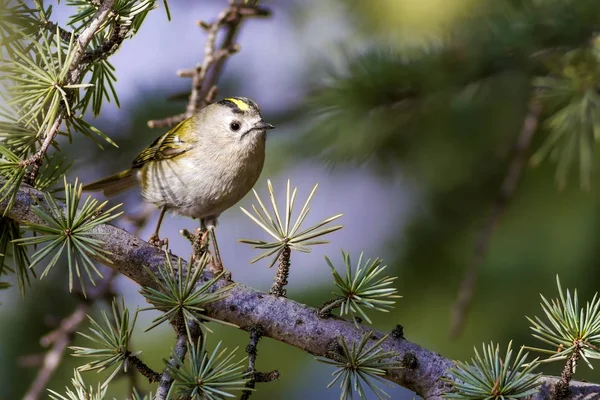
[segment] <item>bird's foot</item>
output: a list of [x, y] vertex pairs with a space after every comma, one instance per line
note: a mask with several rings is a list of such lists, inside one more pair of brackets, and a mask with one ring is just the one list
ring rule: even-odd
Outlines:
[[208, 248], [208, 243], [207, 239], [209, 234], [209, 230], [207, 229], [199, 228], [197, 229], [199, 240], [199, 245], [204, 248]]
[[[209, 271], [215, 275], [223, 273], [224, 269], [221, 259], [217, 260], [216, 261], [215, 257], [211, 257], [211, 260], [209, 264]], [[229, 275], [229, 280], [231, 277], [229, 273]]]
[[156, 233], [152, 234], [148, 241], [148, 243], [156, 247], [162, 248], [163, 247], [168, 248], [169, 243], [167, 238], [160, 239], [158, 235]]

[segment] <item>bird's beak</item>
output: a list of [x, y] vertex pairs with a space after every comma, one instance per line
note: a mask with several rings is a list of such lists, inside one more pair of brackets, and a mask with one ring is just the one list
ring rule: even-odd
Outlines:
[[273, 129], [274, 127], [272, 124], [264, 122], [262, 120], [253, 125], [253, 129], [262, 130], [266, 130]]

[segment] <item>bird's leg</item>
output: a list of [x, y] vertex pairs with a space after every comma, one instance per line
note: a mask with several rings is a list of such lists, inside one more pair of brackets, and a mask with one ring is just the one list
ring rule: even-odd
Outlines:
[[209, 241], [213, 241], [213, 251], [210, 264], [209, 265], [210, 271], [215, 274], [223, 273], [223, 266], [216, 238], [215, 231], [217, 221], [216, 217], [209, 217], [211, 218], [201, 219], [201, 227], [207, 230], [203, 231], [202, 239], [203, 241], [207, 239], [207, 235], [210, 235]]
[[208, 250], [208, 246], [207, 239], [209, 233], [209, 229], [207, 227], [205, 219], [201, 219], [200, 222], [201, 227], [200, 228], [199, 242], [202, 247], [205, 247], [205, 250]]
[[151, 245], [158, 247], [162, 247], [164, 246], [168, 247], [168, 238], [163, 239], [159, 239], [159, 231], [164, 217], [167, 210], [167, 206], [163, 206], [160, 213], [155, 232], [152, 234], [148, 241]]
[[214, 263], [211, 263], [211, 271], [216, 274], [223, 272], [223, 266], [218, 246], [216, 238], [215, 229], [214, 225], [208, 228], [208, 230], [210, 233], [213, 244], [214, 251], [214, 255], [213, 259]]

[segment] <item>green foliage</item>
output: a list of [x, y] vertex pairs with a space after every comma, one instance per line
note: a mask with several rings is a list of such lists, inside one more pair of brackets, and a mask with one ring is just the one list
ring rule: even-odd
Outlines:
[[[0, 105], [0, 137], [2, 144], [16, 154], [22, 157], [29, 155], [35, 150], [35, 147], [39, 142], [38, 132], [40, 131], [40, 126], [37, 119], [27, 125], [19, 121], [17, 112], [11, 108], [5, 108]], [[0, 99], [2, 98], [0, 93]]]
[[120, 104], [117, 93], [114, 86], [116, 82], [115, 68], [106, 60], [101, 60], [91, 66], [91, 75], [90, 82], [93, 86], [93, 88], [87, 91], [82, 99], [81, 106], [82, 110], [87, 110], [91, 103], [93, 115], [97, 116], [100, 114], [101, 108], [104, 101], [109, 102], [113, 100], [119, 108]]
[[137, 316], [137, 309], [131, 321], [130, 320], [129, 311], [125, 306], [123, 298], [120, 303], [113, 299], [111, 319], [103, 309], [102, 314], [103, 324], [98, 323], [96, 320], [89, 316], [88, 317], [92, 325], [89, 329], [91, 334], [77, 333], [93, 342], [97, 346], [93, 347], [87, 347], [71, 346], [74, 356], [95, 358], [96, 360], [88, 363], [78, 368], [79, 371], [89, 371], [96, 370], [99, 372], [109, 368], [114, 367], [113, 371], [107, 379], [102, 384], [102, 389], [106, 388], [109, 382], [124, 368], [126, 372], [127, 365], [126, 360], [131, 355], [138, 355], [140, 352], [133, 354], [129, 351], [129, 346]]
[[52, 192], [60, 190], [57, 188], [53, 188], [62, 177], [64, 177], [67, 171], [73, 164], [73, 162], [68, 162], [67, 159], [57, 154], [47, 161], [42, 167], [39, 174], [36, 178], [34, 183], [34, 187], [41, 191], [51, 190]]
[[272, 214], [268, 211], [257, 192], [253, 191], [260, 208], [252, 205], [254, 215], [245, 209], [241, 208], [244, 213], [275, 240], [268, 242], [262, 240], [240, 239], [240, 242], [253, 245], [256, 249], [266, 249], [266, 251], [249, 262], [254, 263], [264, 258], [275, 255], [269, 267], [273, 266], [286, 247], [298, 251], [307, 253], [311, 251], [310, 246], [329, 243], [329, 241], [313, 240], [341, 229], [341, 225], [323, 228], [344, 214], [337, 214], [299, 232], [301, 227], [310, 211], [310, 203], [319, 185], [314, 186], [303, 206], [295, 222], [291, 220], [297, 192], [297, 188], [291, 191], [289, 179], [287, 184], [284, 221], [280, 216], [272, 184], [268, 179], [269, 196], [272, 208]]
[[581, 186], [586, 190], [590, 190], [596, 141], [600, 138], [600, 97], [595, 89], [600, 81], [600, 61], [597, 54], [590, 49], [577, 49], [568, 53], [551, 64], [551, 75], [534, 79], [534, 84], [538, 89], [538, 98], [546, 111], [547, 117], [543, 126], [548, 135], [541, 147], [532, 157], [531, 162], [535, 165], [539, 164], [544, 158], [550, 157], [558, 162], [556, 177], [559, 187], [565, 187], [570, 170], [578, 160]]
[[213, 352], [209, 352], [206, 346], [206, 336], [202, 341], [198, 341], [196, 346], [188, 345], [189, 363], [187, 363], [173, 351], [172, 355], [175, 365], [171, 365], [166, 359], [166, 367], [169, 373], [174, 379], [174, 383], [169, 393], [175, 393], [179, 396], [193, 400], [216, 400], [235, 397], [230, 391], [249, 390], [245, 386], [248, 380], [244, 364], [246, 357], [238, 361], [233, 361], [237, 348], [227, 354], [227, 348], [221, 349], [221, 342], [219, 342]]
[[[528, 317], [534, 337], [551, 346], [552, 350], [528, 347], [532, 350], [551, 355], [550, 357], [540, 362], [564, 361], [569, 359], [575, 354], [586, 362], [589, 368], [593, 368], [589, 359], [600, 359], [600, 299], [597, 292], [589, 303], [587, 302], [585, 308], [580, 307], [576, 289], [572, 296], [568, 288], [565, 295], [562, 289], [558, 275], [556, 277], [560, 299], [547, 300], [542, 294], [542, 309], [546, 317], [547, 323], [538, 317], [532, 318]], [[575, 362], [573, 369], [575, 371]]]
[[133, 400], [151, 400], [154, 398], [152, 394], [152, 392], [150, 392], [146, 394], [140, 394], [137, 390], [135, 387], [132, 396]]
[[[19, 289], [22, 295], [24, 295], [25, 289], [30, 283], [30, 274], [35, 278], [35, 273], [29, 269], [29, 259], [26, 249], [13, 242], [21, 237], [21, 231], [18, 223], [3, 216], [0, 220], [0, 277], [8, 272], [14, 273], [16, 272]], [[11, 256], [13, 268], [6, 264], [7, 258]]]
[[192, 270], [184, 270], [181, 258], [177, 258], [177, 268], [174, 268], [169, 252], [165, 251], [166, 262], [163, 269], [159, 269], [159, 277], [148, 271], [156, 284], [156, 288], [143, 287], [140, 292], [153, 306], [140, 310], [158, 310], [164, 313], [153, 320], [151, 326], [146, 331], [150, 330], [165, 322], [173, 322], [180, 314], [183, 318], [189, 341], [192, 342], [192, 335], [189, 327], [194, 323], [199, 323], [201, 327], [206, 328], [202, 321], [212, 321], [227, 324], [221, 321], [211, 318], [204, 314], [204, 308], [206, 304], [225, 298], [233, 285], [222, 286], [214, 290], [213, 286], [218, 282], [224, 271], [209, 280], [203, 281], [203, 273], [208, 262], [208, 257], [205, 253], [200, 260], [192, 264]]
[[526, 365], [527, 353], [523, 354], [522, 347], [513, 362], [512, 358], [511, 341], [504, 358], [500, 356], [498, 344], [482, 345], [482, 357], [475, 348], [475, 358], [471, 360], [471, 364], [456, 361], [456, 367], [449, 371], [453, 379], [450, 381], [456, 391], [444, 394], [446, 398], [455, 399], [493, 399], [497, 400], [525, 398], [537, 392], [540, 385], [539, 378], [541, 374], [533, 375], [533, 370], [538, 366], [537, 359]]
[[62, 254], [66, 251], [69, 270], [69, 289], [72, 291], [74, 276], [77, 276], [84, 294], [83, 271], [94, 285], [94, 274], [103, 277], [90, 257], [94, 257], [110, 263], [107, 257], [110, 253], [103, 247], [102, 234], [94, 232], [95, 228], [112, 220], [123, 213], [110, 214], [121, 205], [116, 206], [104, 211], [107, 202], [100, 203], [96, 200], [88, 196], [80, 207], [82, 186], [76, 179], [75, 184], [68, 184], [65, 177], [64, 185], [65, 189], [65, 209], [49, 194], [45, 194], [43, 202], [32, 209], [43, 222], [42, 224], [30, 223], [25, 223], [25, 229], [37, 233], [33, 236], [21, 238], [13, 241], [22, 245], [32, 245], [47, 244], [32, 255], [30, 269], [40, 263], [49, 256], [51, 257], [40, 277], [44, 278], [59, 261]]
[[[149, 12], [157, 7], [156, 0], [117, 0], [113, 9], [113, 13], [100, 29], [98, 35], [107, 39], [113, 35], [114, 30], [124, 25], [130, 27], [132, 37], [137, 32]], [[97, 11], [97, 6], [91, 2], [83, 0], [69, 0], [67, 4], [77, 8], [76, 13], [72, 15], [69, 21], [69, 25], [74, 28], [75, 32], [78, 33], [84, 29], [89, 23]]]
[[363, 265], [363, 253], [361, 252], [356, 266], [356, 270], [354, 274], [352, 272], [352, 264], [349, 253], [342, 251], [342, 255], [346, 269], [346, 276], [342, 277], [337, 271], [328, 257], [324, 257], [331, 269], [336, 286], [340, 289], [341, 293], [335, 293], [340, 300], [340, 316], [350, 314], [356, 324], [355, 314], [357, 313], [365, 320], [371, 324], [371, 321], [363, 310], [365, 308], [386, 312], [396, 303], [392, 299], [402, 297], [397, 295], [397, 289], [390, 286], [397, 277], [381, 276], [387, 266], [382, 266], [382, 261], [378, 257], [372, 261], [368, 258]]
[[325, 358], [317, 358], [318, 361], [337, 367], [332, 375], [334, 379], [329, 383], [328, 388], [332, 387], [335, 383], [341, 380], [340, 385], [341, 391], [340, 400], [352, 399], [353, 391], [357, 393], [361, 399], [366, 400], [366, 394], [363, 388], [363, 384], [367, 385], [380, 400], [391, 397], [375, 383], [379, 382], [389, 386], [391, 385], [381, 378], [390, 369], [401, 368], [393, 358], [399, 355], [392, 351], [384, 351], [380, 345], [387, 339], [387, 335], [378, 340], [369, 347], [367, 345], [371, 338], [372, 332], [365, 332], [359, 342], [353, 342], [350, 347], [343, 336], [338, 338], [339, 352], [328, 354], [333, 359]]
[[67, 130], [67, 135], [71, 138], [74, 132], [79, 132], [93, 141], [102, 149], [103, 149], [102, 143], [98, 141], [98, 137], [115, 147], [118, 147], [116, 143], [109, 137], [101, 131], [87, 122], [80, 116], [74, 116], [66, 120], [65, 123]]
[[102, 388], [99, 383], [96, 389], [91, 386], [87, 387], [79, 371], [75, 368], [74, 372], [74, 376], [71, 380], [72, 388], [67, 387], [64, 395], [49, 389], [50, 397], [53, 400], [104, 400], [107, 388]]
[[[69, 42], [65, 45], [57, 28], [55, 34], [49, 34], [44, 30], [41, 36], [41, 43], [32, 37], [28, 37], [31, 44], [31, 51], [13, 49], [15, 56], [0, 71], [4, 72], [13, 84], [8, 87], [10, 96], [9, 105], [22, 111], [19, 121], [27, 125], [36, 119], [43, 118], [40, 127], [50, 126], [56, 118], [61, 105], [66, 107], [67, 115], [71, 116], [70, 102], [68, 92], [73, 89], [85, 88], [91, 86], [87, 84], [68, 84], [68, 76], [74, 58], [76, 54], [76, 45], [72, 33]], [[43, 134], [40, 129], [38, 135]]]
[[[104, 400], [106, 397], [107, 387], [102, 388], [99, 383], [96, 389], [91, 386], [87, 387], [81, 375], [79, 370], [75, 369], [74, 372], [74, 376], [71, 380], [72, 384], [72, 388], [67, 387], [64, 395], [48, 388], [50, 399], [55, 400]], [[151, 392], [144, 395], [139, 393], [134, 387], [132, 397], [133, 400], [152, 400], [153, 396]]]
[[36, 34], [40, 21], [46, 21], [49, 16], [51, 11], [51, 7], [44, 9], [42, 5], [39, 1], [35, 1], [35, 8], [31, 8], [25, 1], [19, 0], [0, 0], [0, 48], [4, 48], [9, 57], [14, 56], [13, 49], [20, 47], [20, 41], [24, 36]]
[[[489, 2], [456, 24], [450, 34], [419, 46], [392, 46], [375, 42], [367, 51], [357, 54], [346, 54], [341, 68], [336, 68], [325, 85], [313, 93], [311, 101], [312, 113], [320, 114], [294, 149], [314, 155], [316, 148], [326, 160], [334, 162], [369, 161], [383, 170], [402, 162], [405, 171], [414, 166], [415, 174], [421, 174], [432, 166], [415, 165], [422, 157], [431, 157], [431, 146], [441, 142], [445, 145], [443, 157], [450, 157], [453, 151], [460, 150], [467, 158], [454, 164], [459, 165], [472, 160], [472, 165], [482, 165], [491, 160], [484, 153], [490, 150], [473, 144], [499, 147], [493, 140], [494, 128], [486, 108], [495, 107], [511, 112], [511, 117], [521, 115], [521, 122], [525, 115], [524, 101], [532, 95], [531, 87], [542, 88], [540, 92], [546, 120], [543, 124], [545, 141], [531, 162], [538, 163], [548, 155], [558, 160], [557, 181], [563, 187], [573, 164], [579, 164], [582, 188], [589, 188], [593, 168], [595, 143], [594, 126], [598, 126], [598, 96], [594, 89], [600, 85], [595, 50], [587, 47], [595, 29], [600, 5], [592, 0], [562, 2], [553, 0], [540, 2]], [[520, 126], [507, 119], [501, 134], [508, 141], [517, 134]], [[560, 106], [545, 110], [547, 96], [560, 97]], [[469, 176], [493, 172], [492, 164], [473, 173]], [[508, 79], [516, 89], [507, 93], [507, 86], [499, 83]], [[548, 58], [558, 58], [561, 62], [550, 65]], [[511, 98], [513, 93], [520, 93], [520, 102]]]
[[[0, 46], [10, 56], [0, 61], [0, 80], [5, 89], [3, 95], [7, 104], [18, 111], [18, 117], [0, 125], [0, 136], [10, 136], [11, 142], [8, 146], [22, 155], [33, 148], [39, 138], [51, 130], [56, 131], [60, 126], [54, 126], [60, 113], [65, 119], [66, 133], [70, 136], [77, 131], [96, 141], [98, 137], [116, 147], [114, 142], [82, 117], [90, 105], [95, 115], [99, 115], [103, 100], [119, 102], [114, 85], [116, 79], [114, 67], [105, 59], [117, 49], [121, 41], [132, 36], [138, 31], [149, 12], [156, 7], [156, 0], [118, 0], [112, 13], [92, 38], [92, 43], [82, 57], [78, 57], [76, 49], [80, 46], [77, 35], [90, 23], [97, 10], [95, 3], [86, 1], [72, 1], [71, 5], [77, 6], [78, 10], [71, 20], [75, 32], [68, 32], [51, 21], [51, 7], [44, 8], [42, 2], [36, 1], [31, 7], [20, 0], [2, 0], [4, 4], [0, 13]], [[89, 83], [82, 83], [87, 70], [91, 70]], [[78, 90], [83, 88], [87, 89], [83, 95]]]
[[14, 203], [18, 190], [26, 172], [26, 166], [21, 161], [19, 156], [7, 148], [0, 144], [0, 175], [3, 179], [2, 186], [0, 189], [0, 202], [8, 201], [4, 209], [3, 216], [5, 216]]
[[[112, 41], [123, 30], [127, 30], [127, 37], [131, 37], [136, 34], [150, 11], [157, 7], [156, 0], [117, 0], [113, 13], [92, 40], [92, 52], [96, 51]], [[115, 88], [116, 78], [114, 66], [104, 58], [100, 58], [90, 66], [90, 82], [93, 86], [81, 99], [80, 107], [83, 113], [91, 105], [94, 116], [99, 115], [104, 101], [109, 102], [114, 101], [119, 108], [120, 104]], [[69, 25], [79, 32], [85, 27], [97, 11], [96, 6], [87, 1], [81, 0], [72, 0], [67, 3], [77, 8], [77, 12], [70, 18]]]

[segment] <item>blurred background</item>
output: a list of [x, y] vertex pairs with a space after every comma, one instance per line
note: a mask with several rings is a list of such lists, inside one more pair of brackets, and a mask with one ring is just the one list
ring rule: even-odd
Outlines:
[[[341, 248], [357, 258], [362, 250], [367, 257], [383, 257], [402, 297], [390, 314], [371, 313], [374, 328], [389, 332], [397, 324], [403, 325], [406, 338], [452, 359], [470, 359], [474, 347], [488, 341], [540, 346], [530, 335], [526, 316], [541, 315], [539, 293], [555, 298], [557, 273], [564, 287], [577, 288], [582, 300], [590, 299], [599, 287], [597, 236], [600, 224], [596, 181], [588, 191], [581, 190], [576, 168], [567, 173], [566, 185], [559, 191], [555, 180], [556, 166], [548, 161], [533, 169], [526, 163], [518, 185], [494, 231], [480, 267], [471, 308], [462, 334], [457, 339], [449, 337], [451, 313], [463, 275], [473, 256], [476, 243], [498, 195], [511, 158], [512, 149], [528, 111], [531, 78], [537, 71], [522, 62], [525, 53], [549, 38], [529, 37], [528, 43], [511, 28], [522, 21], [493, 1], [457, 0], [381, 0], [373, 2], [350, 0], [261, 1], [274, 12], [272, 18], [246, 20], [238, 37], [242, 51], [229, 59], [219, 85], [219, 96], [248, 96], [260, 104], [264, 118], [278, 127], [269, 136], [266, 166], [255, 189], [266, 197], [266, 180], [270, 179], [281, 197], [288, 178], [299, 187], [299, 200], [305, 199], [314, 184], [319, 183], [309, 223], [342, 212], [344, 229], [331, 235], [331, 243], [317, 248], [310, 254], [293, 253], [288, 297], [317, 307], [330, 298], [334, 287], [324, 254], [342, 267]], [[160, 10], [151, 12], [141, 31], [110, 59], [116, 69], [121, 107], [108, 106], [94, 123], [120, 145], [102, 151], [82, 136], [62, 148], [75, 163], [68, 176], [87, 182], [127, 168], [133, 157], [165, 129], [149, 130], [147, 121], [183, 112], [187, 99], [173, 100], [169, 97], [189, 91], [190, 81], [176, 77], [175, 71], [200, 63], [206, 36], [194, 22], [213, 19], [225, 5], [225, 0], [171, 1], [172, 22]], [[75, 300], [67, 292], [66, 270], [54, 269], [49, 277], [35, 283], [24, 299], [15, 288], [0, 293], [0, 356], [0, 400], [21, 398], [38, 369], [22, 367], [23, 357], [44, 352], [38, 340], [74, 308]], [[252, 399], [338, 399], [338, 388], [326, 389], [332, 369], [314, 361], [312, 356], [267, 338], [259, 342], [258, 370], [280, 369], [280, 381], [259, 385]], [[223, 214], [217, 233], [224, 262], [235, 280], [267, 292], [275, 272], [266, 260], [250, 265], [258, 251], [236, 241], [240, 238], [264, 239], [266, 235], [235, 206]], [[167, 326], [143, 334], [155, 314], [142, 312], [132, 346], [150, 366], [159, 370], [174, 343], [174, 334]], [[190, 244], [177, 233], [183, 228], [194, 229], [198, 222], [168, 215], [162, 229], [174, 253], [187, 258]], [[246, 332], [211, 325], [210, 344], [223, 340], [229, 348], [240, 347], [240, 357], [247, 342]], [[67, 355], [49, 387], [61, 391], [69, 382], [74, 367], [83, 361]], [[147, 306], [136, 286], [123, 277], [116, 283], [130, 309]], [[110, 201], [123, 203], [128, 216], [145, 210], [137, 192], [133, 191]], [[108, 398], [123, 398], [128, 383], [123, 378], [112, 385]], [[527, 158], [545, 142], [544, 126], [540, 127], [527, 153]], [[54, 5], [54, 18], [63, 23], [71, 11], [63, 2]], [[386, 389], [396, 399], [411, 399], [415, 394], [398, 387]], [[577, 371], [576, 379], [596, 379], [584, 364]], [[147, 240], [154, 228], [157, 212], [140, 236]], [[572, 26], [564, 41], [578, 39], [574, 21], [565, 21]], [[558, 374], [563, 365], [547, 365], [543, 372]], [[102, 375], [85, 373], [86, 382], [92, 383]], [[117, 224], [129, 230], [134, 229], [124, 217]], [[247, 207], [254, 201], [249, 195], [239, 205]], [[521, 2], [507, 1], [517, 8]]]

